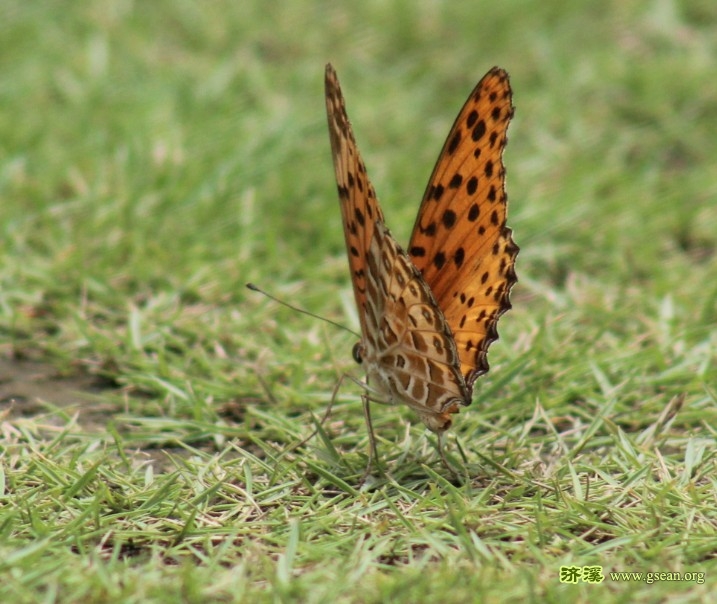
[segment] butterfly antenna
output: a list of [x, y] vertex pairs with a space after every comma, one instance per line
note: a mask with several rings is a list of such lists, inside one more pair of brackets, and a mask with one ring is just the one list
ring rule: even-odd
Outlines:
[[299, 313], [307, 315], [313, 318], [321, 320], [350, 333], [361, 340], [361, 336], [352, 330], [341, 324], [334, 321], [288, 303], [272, 295], [261, 289], [252, 283], [247, 283], [246, 287], [251, 290], [262, 294], [272, 300]]

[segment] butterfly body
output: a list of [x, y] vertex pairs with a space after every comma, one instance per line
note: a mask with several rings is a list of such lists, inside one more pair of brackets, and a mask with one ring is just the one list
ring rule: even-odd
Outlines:
[[456, 119], [434, 169], [420, 207], [406, 253], [389, 232], [355, 140], [335, 70], [327, 64], [325, 81], [328, 124], [347, 250], [362, 336], [354, 351], [354, 358], [363, 364], [367, 376], [364, 406], [369, 424], [368, 401], [390, 404], [402, 403], [412, 408], [430, 429], [440, 435], [450, 427], [452, 415], [471, 403], [474, 380], [489, 369], [486, 357], [489, 344], [497, 338], [496, 324], [500, 315], [510, 308], [509, 291], [517, 279], [513, 268], [518, 250], [505, 223], [507, 203], [502, 158], [508, 124], [513, 113], [508, 75], [495, 67], [479, 82]]

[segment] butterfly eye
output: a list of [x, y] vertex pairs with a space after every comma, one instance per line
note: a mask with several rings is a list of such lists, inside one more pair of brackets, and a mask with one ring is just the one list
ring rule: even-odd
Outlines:
[[362, 364], [363, 360], [362, 353], [362, 347], [361, 342], [356, 342], [352, 349], [352, 357], [357, 364]]

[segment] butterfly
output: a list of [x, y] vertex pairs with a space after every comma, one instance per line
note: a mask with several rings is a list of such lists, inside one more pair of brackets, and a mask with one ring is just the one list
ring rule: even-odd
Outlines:
[[512, 307], [508, 296], [517, 279], [514, 267], [518, 249], [506, 224], [505, 170], [502, 159], [508, 125], [514, 111], [508, 73], [497, 67], [490, 70], [474, 88], [455, 120], [429, 180], [406, 251], [396, 241], [389, 230], [355, 141], [335, 69], [328, 63], [325, 73], [325, 94], [330, 140], [352, 282], [361, 329], [361, 339], [353, 348], [353, 357], [366, 371], [365, 393], [362, 397], [369, 433], [372, 460], [377, 458], [368, 402], [391, 404], [402, 403], [411, 408], [431, 431], [437, 434], [441, 459], [450, 470], [441, 446], [443, 433], [451, 426], [454, 413], [471, 404], [474, 381], [488, 370], [487, 351], [490, 344], [498, 338], [496, 326], [500, 316]]

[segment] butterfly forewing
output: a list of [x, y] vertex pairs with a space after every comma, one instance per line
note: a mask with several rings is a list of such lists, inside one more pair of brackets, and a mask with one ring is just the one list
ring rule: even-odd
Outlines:
[[423, 277], [393, 238], [385, 225], [374, 190], [368, 178], [346, 113], [344, 101], [335, 71], [328, 64], [325, 79], [328, 124], [349, 262], [362, 332], [358, 355], [365, 366], [372, 399], [384, 403], [402, 402], [417, 411], [428, 427], [440, 432], [450, 425], [450, 413], [454, 413], [459, 405], [469, 405], [470, 395], [460, 369], [459, 357], [450, 327]]
[[351, 126], [345, 108], [345, 104], [336, 73], [331, 65], [327, 65], [325, 73], [325, 94], [329, 132], [346, 244], [353, 287], [363, 334], [367, 333], [363, 309], [366, 299], [366, 256], [374, 230], [374, 224], [378, 221], [383, 222], [383, 217], [373, 188], [367, 176], [365, 165], [359, 153]]
[[408, 247], [409, 256], [424, 278], [451, 328], [460, 359], [461, 371], [470, 387], [478, 376], [488, 370], [486, 355], [488, 347], [497, 337], [496, 323], [500, 315], [510, 308], [509, 292], [517, 280], [514, 269], [515, 259], [519, 249], [512, 239], [511, 230], [506, 227], [507, 198], [505, 190], [505, 171], [502, 156], [507, 140], [507, 128], [513, 113], [509, 80], [506, 71], [494, 68], [485, 75], [472, 92], [455, 121], [438, 159], [422, 201]]

